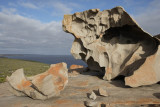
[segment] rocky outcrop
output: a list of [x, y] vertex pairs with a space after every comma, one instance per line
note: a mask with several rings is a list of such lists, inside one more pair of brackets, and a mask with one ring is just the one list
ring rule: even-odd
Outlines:
[[80, 65], [76, 65], [74, 64], [70, 66], [69, 73], [69, 77], [76, 77], [80, 74], [84, 72], [84, 71], [87, 69], [83, 67], [85, 66]]
[[160, 72], [159, 68], [160, 64], [159, 62], [160, 56], [159, 51], [159, 39], [153, 37], [149, 34], [142, 30], [136, 22], [128, 14], [122, 7], [116, 7], [112, 9], [100, 11], [99, 9], [93, 9], [82, 12], [78, 12], [71, 15], [64, 15], [63, 24], [63, 30], [74, 35], [75, 39], [72, 45], [71, 52], [75, 59], [81, 59], [88, 64], [89, 69], [104, 72], [104, 77], [102, 78], [109, 81], [120, 75], [125, 76], [125, 81], [126, 85], [133, 87], [137, 87], [143, 85], [148, 85], [156, 83], [160, 80]]
[[70, 68], [72, 70], [76, 69], [85, 68], [81, 65], [71, 65]]
[[52, 64], [49, 69], [45, 72], [29, 78], [25, 77], [23, 69], [19, 69], [14, 72], [10, 77], [7, 77], [7, 81], [8, 81], [11, 87], [11, 90], [15, 95], [20, 96], [28, 96], [34, 99], [39, 99], [44, 100], [50, 98], [54, 96], [58, 96], [63, 89], [64, 89], [68, 82], [68, 71], [66, 63], [59, 63], [57, 64]]

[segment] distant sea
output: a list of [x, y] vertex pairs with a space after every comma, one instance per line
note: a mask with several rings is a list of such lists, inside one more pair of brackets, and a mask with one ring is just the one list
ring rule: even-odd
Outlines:
[[15, 59], [19, 59], [32, 61], [36, 61], [48, 64], [54, 64], [62, 62], [66, 62], [68, 67], [70, 67], [70, 65], [75, 64], [80, 65], [87, 66], [87, 64], [81, 60], [78, 60], [74, 59], [74, 57], [70, 55], [39, 55], [33, 54], [35, 55], [31, 54], [19, 54], [21, 55], [17, 54], [11, 54], [7, 55], [2, 55], [5, 57]]

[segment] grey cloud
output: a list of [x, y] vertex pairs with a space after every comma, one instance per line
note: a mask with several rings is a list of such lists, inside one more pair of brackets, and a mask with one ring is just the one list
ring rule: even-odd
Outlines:
[[27, 18], [23, 17], [23, 16], [11, 14], [7, 14], [0, 12], [0, 42], [1, 46], [0, 49], [0, 53], [23, 53], [50, 54], [70, 54], [70, 48], [73, 40], [73, 36], [70, 35], [65, 33], [62, 31], [61, 22], [55, 22], [55, 21], [48, 23], [41, 23], [40, 21]]

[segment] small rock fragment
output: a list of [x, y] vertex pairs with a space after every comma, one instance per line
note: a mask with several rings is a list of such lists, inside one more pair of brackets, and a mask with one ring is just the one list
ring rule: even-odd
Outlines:
[[92, 92], [89, 96], [90, 99], [94, 100], [98, 97], [96, 95], [92, 90]]
[[97, 107], [98, 103], [93, 101], [85, 101], [85, 106], [90, 107]]
[[74, 69], [85, 68], [83, 66], [79, 65], [72, 65], [71, 64], [70, 69]]
[[78, 71], [74, 70], [70, 72], [69, 73], [69, 77], [77, 77], [80, 73]]
[[84, 71], [85, 69], [83, 66], [79, 65], [71, 65], [69, 71], [69, 77], [76, 77]]
[[75, 70], [71, 72], [76, 75], [81, 74]]
[[107, 90], [104, 90], [104, 89], [100, 87], [98, 90], [99, 94], [102, 96], [103, 96], [107, 97], [108, 95], [109, 94], [105, 91]]
[[78, 75], [72, 73], [68, 73], [68, 76], [71, 77], [77, 77]]

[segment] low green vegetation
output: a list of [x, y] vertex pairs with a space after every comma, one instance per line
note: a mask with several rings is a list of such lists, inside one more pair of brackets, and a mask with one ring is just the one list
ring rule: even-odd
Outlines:
[[2, 58], [0, 58], [0, 83], [3, 82], [5, 82], [7, 76], [9, 76], [16, 70], [22, 68], [24, 68], [24, 72], [26, 76], [31, 76], [41, 73], [45, 71], [49, 68], [49, 65], [47, 64], [42, 63], [33, 61], [20, 60], [16, 59]]

